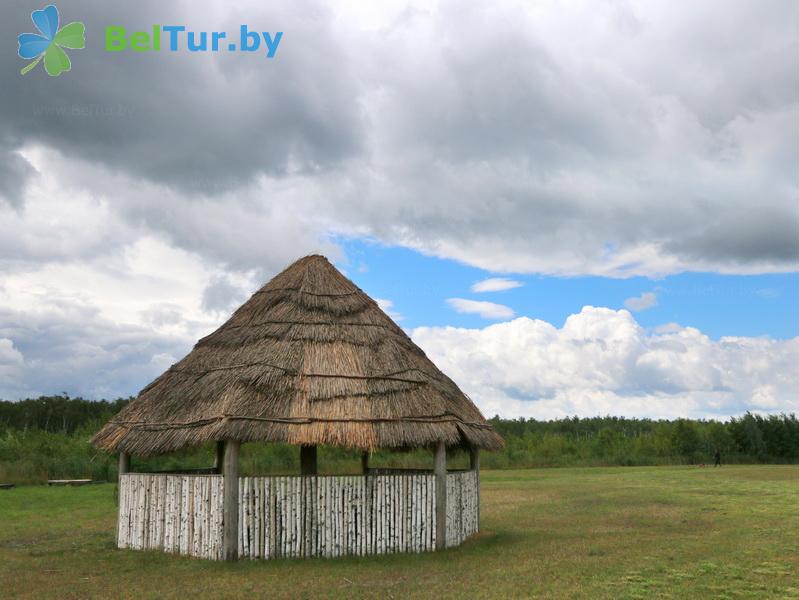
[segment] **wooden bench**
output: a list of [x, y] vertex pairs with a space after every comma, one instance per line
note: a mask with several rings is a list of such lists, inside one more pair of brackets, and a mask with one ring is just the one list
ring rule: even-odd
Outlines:
[[84, 485], [91, 484], [93, 480], [89, 479], [56, 479], [52, 480], [48, 480], [48, 486], [79, 486]]

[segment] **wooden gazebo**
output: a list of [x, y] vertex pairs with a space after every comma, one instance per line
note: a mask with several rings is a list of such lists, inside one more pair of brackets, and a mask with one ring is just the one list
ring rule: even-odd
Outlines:
[[[301, 258], [261, 288], [217, 330], [199, 341], [189, 354], [150, 384], [91, 440], [97, 447], [119, 453], [120, 493], [117, 543], [120, 548], [151, 548], [214, 559], [267, 558], [282, 556], [331, 556], [440, 549], [458, 544], [479, 529], [479, 449], [498, 450], [504, 443], [468, 397], [426, 357], [423, 351], [363, 292], [320, 255]], [[238, 452], [243, 442], [285, 442], [300, 446], [301, 476], [239, 477]], [[212, 441], [217, 442], [217, 462], [210, 474], [146, 474], [129, 472], [130, 457], [160, 454]], [[428, 448], [435, 453], [434, 470], [369, 469], [367, 453], [380, 448], [403, 449]], [[328, 445], [361, 450], [363, 470], [358, 476], [317, 476], [316, 446]], [[446, 471], [446, 448], [462, 448], [470, 452], [470, 470]]]

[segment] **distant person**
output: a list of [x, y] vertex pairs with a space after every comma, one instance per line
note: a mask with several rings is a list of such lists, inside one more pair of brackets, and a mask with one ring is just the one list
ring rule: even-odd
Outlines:
[[720, 467], [721, 465], [721, 457], [719, 449], [715, 450], [714, 458], [715, 464], [714, 462], [714, 467]]

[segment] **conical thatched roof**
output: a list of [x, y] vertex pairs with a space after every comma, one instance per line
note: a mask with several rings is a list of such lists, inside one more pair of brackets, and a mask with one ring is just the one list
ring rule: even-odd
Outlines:
[[261, 288], [217, 330], [199, 341], [189, 354], [150, 384], [91, 440], [97, 447], [137, 455], [158, 454], [213, 440], [282, 441], [300, 445], [324, 444], [369, 450], [382, 447], [401, 448], [428, 446], [443, 440], [450, 446], [470, 444], [485, 449], [500, 449], [504, 443], [467, 396], [427, 358], [421, 349], [363, 292], [320, 255], [301, 258]]

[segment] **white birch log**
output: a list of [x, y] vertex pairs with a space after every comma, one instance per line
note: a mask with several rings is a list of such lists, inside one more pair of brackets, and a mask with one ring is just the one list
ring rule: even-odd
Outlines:
[[313, 517], [312, 526], [312, 552], [311, 556], [319, 556], [319, 533], [320, 511], [320, 507], [319, 486], [320, 478], [316, 476], [312, 478]]
[[163, 551], [163, 545], [165, 502], [165, 485], [166, 475], [161, 475], [157, 478], [156, 487], [157, 491], [156, 496], [157, 500], [156, 505], [156, 509], [155, 548]]
[[269, 520], [269, 525], [270, 529], [269, 534], [269, 550], [268, 557], [272, 558], [277, 557], [277, 542], [278, 544], [277, 530], [278, 526], [277, 521], [277, 486], [275, 478], [269, 478], [269, 505], [270, 509]]
[[174, 507], [175, 495], [175, 490], [174, 477], [169, 474], [166, 478], [166, 502], [164, 524], [164, 547], [165, 551], [170, 553], [174, 552], [174, 533], [175, 525], [174, 521], [175, 517]]
[[308, 530], [307, 526], [308, 518], [308, 514], [307, 487], [310, 476], [304, 476], [300, 478], [300, 496], [301, 500], [300, 505], [301, 525], [300, 529], [301, 533], [300, 540], [300, 551], [299, 555], [302, 557], [307, 557], [308, 539]]
[[348, 534], [349, 513], [348, 500], [348, 489], [349, 485], [347, 477], [341, 477], [340, 481], [341, 531], [340, 539], [341, 541], [341, 546], [340, 555], [345, 556], [349, 553], [347, 548], [349, 535]]
[[428, 500], [427, 487], [428, 483], [426, 475], [420, 478], [420, 509], [421, 513], [420, 540], [420, 552], [427, 551], [427, 546], [426, 539], [428, 534], [427, 511], [427, 504]]
[[336, 511], [337, 487], [336, 477], [330, 477], [329, 498], [329, 510], [330, 534], [330, 554], [333, 558], [337, 556], [336, 546], [337, 540], [337, 520], [338, 516]]
[[337, 496], [337, 556], [342, 556], [345, 554], [346, 532], [345, 506], [346, 482], [344, 477], [338, 477], [337, 480], [336, 492]]
[[143, 529], [143, 541], [142, 545], [144, 549], [149, 549], [150, 536], [151, 530], [152, 520], [150, 516], [152, 500], [151, 499], [152, 493], [151, 495], [152, 476], [146, 475], [143, 476], [144, 484], [144, 506]]
[[291, 521], [291, 504], [290, 500], [291, 486], [290, 478], [284, 476], [284, 515], [285, 531], [284, 552], [284, 556], [291, 557], [291, 538], [292, 534]]
[[418, 479], [419, 524], [419, 528], [418, 551], [421, 552], [424, 550], [424, 541], [426, 528], [425, 517], [425, 507], [426, 495], [424, 492], [424, 488], [426, 484], [426, 479], [424, 475], [420, 475]]
[[390, 548], [391, 552], [393, 553], [398, 551], [398, 511], [399, 505], [397, 488], [398, 476], [396, 475], [391, 475], [389, 479], [389, 484], [390, 492], [389, 497], [391, 521], [390, 526], [391, 533], [390, 538], [391, 543]]
[[247, 521], [248, 515], [247, 479], [239, 477], [239, 515], [238, 524], [239, 528], [238, 539], [239, 537], [238, 554], [238, 558], [245, 558], [248, 553], [248, 525]]
[[436, 530], [435, 525], [435, 492], [436, 478], [433, 476], [428, 476], [426, 489], [427, 495], [426, 509], [427, 513], [426, 521], [428, 525], [425, 550], [430, 552], [434, 547], [434, 538]]
[[303, 504], [302, 497], [304, 477], [298, 476], [293, 479], [295, 479], [295, 496], [296, 506], [295, 510], [296, 526], [295, 557], [302, 557], [303, 537]]
[[191, 497], [190, 506], [191, 528], [191, 539], [190, 554], [193, 556], [198, 556], [200, 551], [199, 548], [199, 533], [198, 528], [199, 524], [198, 513], [198, 503], [202, 499], [198, 497], [199, 487], [198, 488], [199, 481], [199, 477], [191, 477], [190, 480]]
[[282, 477], [282, 487], [281, 491], [283, 508], [282, 512], [283, 538], [282, 556], [289, 557], [291, 556], [291, 520], [290, 516], [291, 510], [290, 502], [289, 498], [290, 494], [290, 481], [288, 477]]
[[324, 477], [320, 482], [321, 506], [320, 515], [321, 519], [319, 532], [320, 536], [320, 556], [325, 557], [329, 557], [329, 541], [328, 537], [329, 527], [328, 502], [328, 493], [330, 477]]
[[374, 502], [373, 492], [374, 482], [374, 478], [367, 475], [364, 476], [365, 498], [365, 523], [366, 537], [365, 554], [373, 554], [373, 546], [372, 546], [374, 534], [373, 535], [374, 518], [373, 520]]
[[297, 557], [297, 519], [298, 509], [296, 496], [296, 492], [298, 477], [290, 477], [289, 480], [290, 492], [289, 496], [290, 500], [290, 524], [291, 530], [290, 553], [291, 557]]
[[214, 509], [215, 509], [213, 492], [214, 488], [214, 477], [208, 477], [207, 486], [208, 510], [207, 519], [206, 556], [210, 559], [216, 559], [214, 544], [213, 543], [215, 527], [214, 518]]
[[128, 475], [121, 475], [119, 479], [119, 502], [117, 520], [117, 548], [127, 548], [127, 539], [126, 522], [128, 515], [127, 501], [128, 493]]
[[131, 521], [130, 544], [131, 548], [137, 549], [138, 540], [139, 512], [139, 480], [137, 476], [131, 474]]
[[175, 476], [176, 494], [174, 500], [175, 521], [174, 542], [175, 554], [181, 554], [181, 537], [183, 529], [183, 477]]
[[354, 521], [356, 517], [353, 501], [354, 492], [353, 485], [353, 478], [350, 476], [346, 477], [347, 484], [345, 500], [347, 506], [346, 511], [347, 521], [346, 526], [347, 540], [346, 538], [345, 550], [347, 555], [351, 555], [355, 554], [354, 549]]
[[295, 556], [295, 538], [296, 534], [295, 521], [295, 511], [296, 507], [294, 499], [294, 485], [296, 478], [294, 477], [287, 477], [287, 509], [288, 529], [287, 554], [290, 558]]
[[145, 532], [146, 522], [145, 518], [146, 508], [146, 476], [142, 475], [137, 476], [139, 493], [138, 502], [138, 514], [137, 537], [137, 543], [136, 547], [139, 549], [145, 549]]
[[329, 525], [328, 530], [329, 556], [334, 557], [336, 556], [336, 521], [337, 518], [335, 506], [336, 498], [336, 477], [329, 477], [328, 496], [328, 521]]
[[298, 509], [297, 496], [297, 484], [299, 480], [299, 477], [290, 477], [290, 494], [291, 510], [290, 514], [291, 522], [291, 556], [296, 558], [297, 554], [298, 541], [297, 522]]
[[129, 547], [136, 550], [138, 518], [138, 480], [135, 475], [130, 475], [130, 530]]
[[264, 541], [266, 533], [266, 510], [264, 501], [265, 481], [265, 477], [259, 477], [256, 481], [256, 488], [255, 496], [257, 503], [257, 509], [255, 514], [258, 518], [256, 542], [256, 558], [264, 558]]
[[406, 515], [405, 511], [407, 503], [406, 498], [407, 487], [406, 489], [407, 479], [404, 475], [399, 478], [399, 505], [400, 523], [399, 548], [402, 553], [406, 551], [405, 545], [406, 527]]
[[330, 477], [330, 514], [331, 533], [330, 537], [331, 549], [331, 557], [338, 557], [337, 545], [338, 543], [338, 510], [337, 512], [338, 486], [337, 477]]
[[286, 557], [285, 546], [286, 533], [285, 504], [285, 478], [281, 476], [278, 480], [277, 511], [277, 515], [279, 524], [278, 536], [279, 538], [278, 547], [278, 556], [282, 557]]
[[187, 476], [188, 500], [187, 525], [188, 555], [194, 555], [194, 523], [195, 519], [194, 506], [195, 478], [191, 476]]
[[149, 524], [148, 531], [148, 538], [147, 545], [148, 549], [159, 549], [158, 536], [159, 502], [158, 482], [162, 476], [149, 476], [150, 482], [149, 512], [148, 517]]
[[173, 527], [172, 514], [172, 505], [174, 490], [171, 476], [167, 475], [165, 481], [166, 492], [164, 522], [164, 552], [172, 552], [172, 532], [171, 528]]
[[118, 491], [118, 496], [119, 500], [117, 518], [117, 548], [126, 548], [124, 526], [124, 520], [127, 510], [126, 506], [127, 482], [127, 476], [123, 474], [119, 476]]
[[412, 488], [413, 476], [411, 475], [405, 479], [406, 509], [406, 541], [405, 552], [413, 552], [412, 541], [412, 521], [413, 507]]
[[386, 510], [386, 553], [391, 552], [394, 541], [394, 504], [391, 500], [391, 484], [393, 483], [394, 475], [386, 475], [386, 491], [385, 496]]

